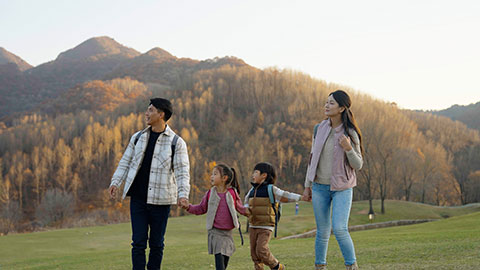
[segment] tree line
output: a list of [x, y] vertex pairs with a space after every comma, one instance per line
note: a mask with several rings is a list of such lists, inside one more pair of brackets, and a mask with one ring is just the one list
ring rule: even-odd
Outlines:
[[[352, 109], [364, 135], [364, 167], [358, 173], [358, 187], [354, 195], [355, 200], [381, 199], [382, 212], [386, 211], [383, 202], [388, 199], [416, 201], [438, 205], [457, 205], [480, 201], [480, 168], [477, 161], [480, 154], [480, 140], [478, 131], [468, 129], [465, 125], [440, 116], [404, 110], [346, 87], [316, 79], [299, 72], [271, 68], [263, 70], [226, 65], [218, 68], [199, 71], [177, 79], [176, 83], [169, 85], [141, 82], [130, 79], [117, 79], [114, 89], [124, 89], [126, 98], [134, 85], [137, 93], [142, 93], [108, 106], [99, 105], [100, 110], [78, 106], [69, 101], [72, 106], [62, 106], [62, 113], [49, 114], [41, 113], [32, 114], [16, 119], [11, 126], [1, 128], [0, 133], [0, 225], [5, 234], [12, 230], [30, 230], [43, 226], [62, 226], [66, 220], [87, 219], [89, 213], [94, 213], [94, 222], [110, 222], [122, 215], [128, 215], [128, 208], [121, 201], [111, 202], [105, 191], [109, 184], [111, 176], [132, 134], [144, 127], [143, 113], [148, 104], [148, 96], [161, 96], [171, 99], [174, 106], [174, 115], [168, 124], [187, 141], [191, 166], [191, 202], [198, 202], [210, 185], [209, 174], [213, 162], [222, 161], [235, 167], [239, 173], [242, 194], [248, 189], [253, 166], [259, 161], [268, 161], [276, 166], [279, 177], [278, 186], [301, 193], [312, 140], [313, 126], [324, 119], [323, 106], [329, 93], [339, 89], [348, 91], [353, 101]], [[172, 214], [182, 214], [181, 209], [174, 209]], [[89, 83], [89, 89], [102, 83]]]

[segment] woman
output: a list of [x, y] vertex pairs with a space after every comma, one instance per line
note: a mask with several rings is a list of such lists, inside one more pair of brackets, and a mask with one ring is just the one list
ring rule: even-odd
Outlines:
[[353, 194], [353, 188], [356, 184], [356, 177], [355, 170], [361, 169], [363, 163], [362, 159], [361, 132], [350, 109], [351, 100], [347, 93], [341, 90], [337, 90], [329, 95], [325, 107], [325, 114], [327, 119], [316, 125], [314, 129], [312, 148], [305, 182], [304, 199], [312, 201], [317, 226], [315, 245], [315, 270], [327, 270], [326, 254], [332, 225], [335, 236], [342, 252], [347, 270], [358, 270], [353, 242], [348, 231], [348, 224]]

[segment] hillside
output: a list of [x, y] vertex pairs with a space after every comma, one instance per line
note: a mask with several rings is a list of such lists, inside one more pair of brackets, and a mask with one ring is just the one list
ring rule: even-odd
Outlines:
[[453, 120], [457, 120], [466, 124], [470, 128], [480, 130], [480, 102], [476, 102], [478, 103], [467, 105], [455, 105], [447, 109], [438, 111], [432, 111], [433, 114], [444, 116], [452, 119]]
[[145, 85], [135, 80], [126, 77], [122, 79], [115, 79], [107, 81], [95, 80], [80, 84], [57, 97], [46, 102], [37, 107], [37, 113], [52, 115], [58, 115], [70, 113], [74, 113], [84, 111], [94, 112], [101, 111], [112, 111], [122, 105], [128, 104], [140, 97], [145, 97], [149, 93]]
[[[351, 234], [354, 241], [359, 263], [362, 269], [384, 269], [388, 267], [398, 269], [475, 269], [477, 262], [477, 248], [480, 243], [480, 212], [477, 211], [443, 220], [423, 224], [357, 232]], [[0, 265], [9, 269], [51, 269], [55, 268], [68, 269], [130, 269], [130, 242], [131, 234], [130, 223], [123, 224], [60, 230], [3, 236], [0, 242]], [[168, 225], [163, 269], [212, 269], [213, 257], [207, 254], [205, 223], [205, 216], [188, 215], [184, 217], [170, 218]], [[311, 269], [314, 261], [314, 238], [287, 240], [272, 239], [270, 245], [272, 252], [292, 269], [301, 270]], [[314, 222], [312, 213], [303, 211], [312, 204], [301, 203], [299, 216], [293, 216], [293, 204], [285, 204], [285, 212], [279, 227], [282, 234], [290, 227]], [[252, 264], [250, 259], [248, 233], [244, 233], [245, 244], [241, 247], [238, 231], [234, 231], [234, 236], [237, 250], [229, 263], [229, 269], [244, 270]], [[328, 255], [331, 269], [341, 269], [342, 265], [341, 254], [335, 240], [332, 235]], [[410, 204], [410, 213], [421, 211], [418, 204]], [[425, 209], [436, 209], [428, 206], [420, 206]], [[391, 210], [398, 212], [392, 204]]]
[[[0, 123], [0, 209], [11, 222], [0, 223], [0, 229], [7, 233], [13, 231], [29, 231], [44, 226], [63, 226], [66, 219], [86, 215], [91, 211], [107, 211], [110, 218], [118, 211], [127, 211], [128, 206], [110, 202], [105, 191], [115, 168], [132, 134], [145, 127], [144, 112], [151, 96], [167, 97], [174, 103], [174, 115], [168, 123], [187, 142], [190, 162], [191, 184], [191, 200], [197, 200], [210, 185], [208, 180], [212, 162], [224, 161], [237, 169], [243, 193], [248, 187], [252, 168], [257, 162], [268, 161], [276, 166], [280, 184], [286, 189], [299, 193], [303, 192], [304, 175], [308, 161], [313, 126], [324, 119], [322, 110], [326, 96], [342, 86], [316, 79], [299, 72], [271, 68], [260, 70], [235, 57], [216, 58], [202, 61], [176, 57], [158, 47], [134, 57], [109, 38], [92, 39], [57, 59], [58, 63], [87, 63], [95, 66], [103, 61], [91, 59], [92, 55], [110, 59], [118, 56], [126, 58], [114, 68], [103, 74], [101, 79], [90, 79], [59, 91], [49, 88], [55, 94], [46, 100], [41, 89], [33, 95], [28, 83], [20, 87], [10, 84], [16, 90], [2, 94], [4, 105], [18, 110], [18, 116], [12, 113]], [[460, 122], [436, 115], [402, 110], [393, 105], [347, 88], [342, 88], [352, 95], [353, 104], [352, 109], [363, 134], [364, 162], [362, 170], [357, 172], [358, 184], [354, 200], [401, 200], [443, 205], [459, 205], [480, 201], [480, 134]], [[47, 194], [59, 190], [75, 205], [75, 211], [55, 223], [40, 214]], [[31, 75], [10, 70], [20, 81], [32, 79]], [[54, 83], [59, 87], [64, 85], [60, 79], [52, 81], [41, 79], [44, 84]], [[101, 214], [93, 219], [99, 223], [106, 222]], [[182, 214], [176, 208], [171, 215]], [[390, 211], [384, 207], [380, 211]]]
[[8, 51], [2, 47], [0, 47], [0, 66], [5, 64], [12, 63], [17, 67], [19, 71], [24, 71], [29, 69], [33, 67], [32, 66], [18, 56]]

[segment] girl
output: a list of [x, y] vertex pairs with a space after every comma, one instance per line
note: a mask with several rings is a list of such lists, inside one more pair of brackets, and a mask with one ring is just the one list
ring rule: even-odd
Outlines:
[[314, 129], [312, 148], [305, 181], [304, 200], [312, 200], [317, 227], [315, 246], [315, 270], [327, 270], [326, 254], [332, 225], [335, 236], [342, 252], [347, 270], [358, 270], [353, 242], [348, 231], [348, 223], [352, 201], [353, 192], [352, 188], [356, 185], [356, 177], [355, 170], [361, 169], [363, 163], [362, 159], [361, 132], [350, 109], [351, 101], [347, 93], [341, 90], [337, 90], [329, 95], [325, 107], [325, 114], [327, 119], [316, 125]]
[[200, 204], [196, 205], [181, 205], [190, 213], [197, 215], [201, 215], [207, 213], [207, 220], [206, 225], [208, 232], [208, 248], [209, 254], [215, 254], [215, 260], [216, 270], [222, 270], [226, 269], [230, 258], [235, 250], [235, 247], [232, 235], [232, 230], [239, 227], [239, 222], [237, 216], [236, 211], [243, 215], [247, 215], [248, 210], [243, 206], [239, 197], [239, 186], [235, 170], [224, 164], [217, 164], [212, 171], [211, 180], [212, 187], [204, 196]]
[[269, 194], [269, 188], [274, 197], [275, 202], [297, 202], [301, 199], [301, 195], [284, 191], [272, 185], [276, 183], [276, 175], [273, 165], [263, 162], [257, 164], [254, 168], [252, 178], [252, 189], [246, 194], [245, 201], [245, 205], [248, 205], [251, 214], [249, 218], [250, 247], [252, 259], [256, 270], [263, 270], [265, 264], [272, 269], [277, 269], [284, 270], [285, 266], [278, 261], [271, 253], [268, 245], [272, 232], [276, 226], [277, 210], [276, 204], [272, 205]]

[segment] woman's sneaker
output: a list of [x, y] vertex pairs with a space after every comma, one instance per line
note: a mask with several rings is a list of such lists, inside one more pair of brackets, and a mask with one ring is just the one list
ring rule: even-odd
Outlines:
[[315, 270], [327, 270], [327, 265], [325, 264], [316, 264], [315, 266]]
[[353, 263], [355, 264], [350, 265], [346, 265], [346, 270], [359, 270], [359, 268], [357, 264], [357, 262]]

